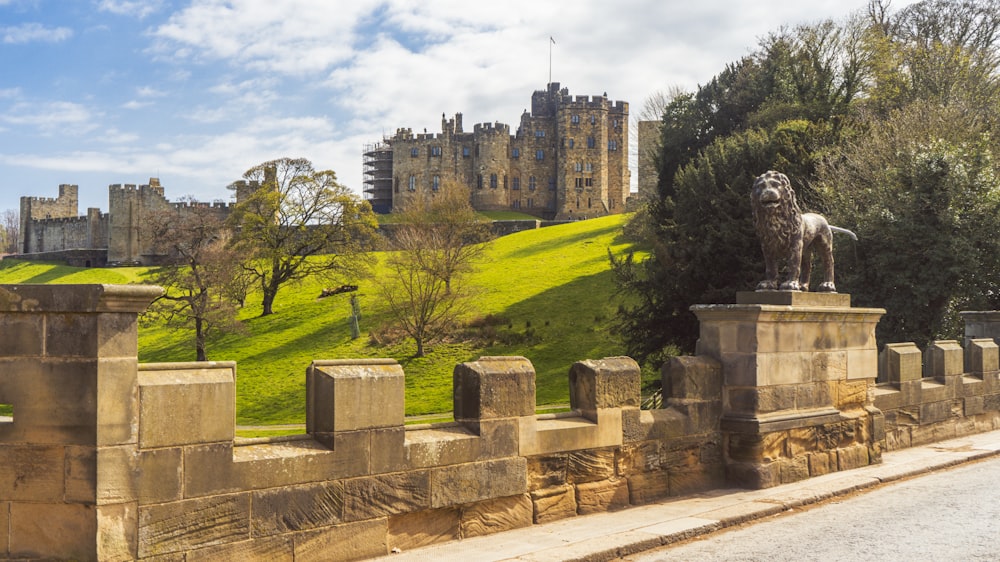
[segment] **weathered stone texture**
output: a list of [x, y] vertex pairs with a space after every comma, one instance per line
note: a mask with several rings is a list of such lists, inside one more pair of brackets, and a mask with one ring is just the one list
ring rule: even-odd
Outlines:
[[453, 373], [454, 395], [454, 416], [456, 420], [474, 422], [482, 419], [533, 416], [535, 408], [535, 373], [531, 362], [522, 357], [481, 357], [476, 362], [463, 363], [456, 366]]
[[294, 545], [294, 561], [334, 562], [360, 560], [388, 555], [389, 551], [387, 544], [388, 527], [386, 518], [378, 519], [295, 533], [293, 537]]
[[574, 487], [570, 485], [562, 486], [533, 491], [531, 493], [535, 523], [539, 524], [577, 515], [577, 505]]
[[10, 505], [9, 525], [10, 539], [9, 549], [11, 558], [73, 559], [82, 560], [91, 560], [96, 558], [97, 552], [95, 541], [97, 530], [96, 507], [79, 504], [23, 503], [13, 501]]
[[65, 489], [64, 480], [64, 448], [55, 446], [12, 445], [0, 445], [0, 489], [0, 500], [24, 500], [44, 502], [62, 502]]
[[141, 507], [139, 513], [139, 556], [143, 557], [155, 554], [176, 552], [250, 539], [250, 493], [226, 495]]
[[463, 538], [468, 538], [496, 533], [513, 529], [531, 526], [533, 522], [533, 504], [528, 493], [515, 496], [483, 501], [464, 507], [462, 511], [461, 532]]
[[526, 459], [522, 458], [480, 462], [433, 469], [431, 473], [431, 507], [435, 508], [476, 502], [492, 498], [516, 495], [527, 491]]
[[362, 478], [357, 478], [344, 481], [344, 518], [348, 521], [353, 521], [424, 510], [430, 508], [431, 486], [431, 477], [427, 470], [405, 473], [398, 473]]
[[632, 475], [627, 478], [629, 487], [630, 503], [634, 505], [639, 505], [653, 502], [670, 496], [670, 476], [667, 470], [654, 472], [642, 473]]
[[292, 562], [294, 558], [294, 544], [291, 536], [278, 536], [227, 544], [190, 551], [184, 555], [184, 562], [214, 562], [222, 560], [240, 561], [281, 562]]
[[359, 359], [353, 360], [313, 361], [307, 372], [307, 432], [338, 432], [399, 426], [403, 425], [404, 376], [402, 369], [396, 361], [382, 359]]
[[298, 531], [336, 524], [344, 521], [344, 486], [340, 481], [253, 492], [252, 498], [253, 512], [251, 522], [252, 533], [254, 537], [274, 535], [292, 531]]
[[603, 512], [623, 508], [629, 506], [629, 493], [628, 482], [624, 479], [577, 484], [576, 489], [576, 496], [577, 510], [580, 515]]
[[583, 483], [610, 479], [616, 476], [616, 449], [600, 449], [589, 451], [578, 451], [567, 454], [567, 481], [571, 483]]
[[152, 448], [215, 442], [232, 442], [234, 435], [235, 413], [235, 363], [207, 365], [201, 364], [182, 364], [140, 368], [138, 376], [140, 397], [140, 410], [139, 443], [142, 448]]
[[390, 549], [398, 548], [405, 551], [433, 544], [460, 539], [460, 510], [456, 508], [447, 508], [399, 515], [389, 517], [388, 524], [388, 544]]

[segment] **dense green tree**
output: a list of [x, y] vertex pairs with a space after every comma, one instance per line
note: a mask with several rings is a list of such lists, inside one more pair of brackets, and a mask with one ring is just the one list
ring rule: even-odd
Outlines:
[[239, 191], [249, 184], [258, 188], [246, 191], [244, 197], [234, 208], [229, 220], [236, 232], [235, 244], [244, 258], [244, 269], [258, 283], [262, 292], [262, 316], [272, 314], [274, 301], [281, 286], [314, 275], [349, 274], [360, 263], [367, 259], [365, 251], [370, 249], [377, 224], [370, 206], [338, 181], [332, 170], [317, 171], [307, 159], [282, 158], [257, 165], [244, 173], [244, 183], [231, 184], [230, 189]]

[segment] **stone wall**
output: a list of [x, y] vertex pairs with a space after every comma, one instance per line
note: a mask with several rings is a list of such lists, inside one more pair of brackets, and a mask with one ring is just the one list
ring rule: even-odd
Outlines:
[[[1000, 375], [997, 343], [990, 339], [971, 339], [964, 350], [955, 342], [937, 342], [922, 353], [910, 344], [889, 345], [879, 357], [874, 348], [874, 326], [883, 311], [850, 307], [848, 296], [774, 292], [738, 295], [737, 304], [695, 307], [702, 323], [698, 356], [673, 358], [662, 368], [663, 407], [640, 410], [640, 367], [627, 356], [577, 362], [568, 369], [570, 412], [536, 416], [534, 367], [524, 357], [486, 357], [456, 366], [453, 375], [454, 422], [404, 426], [404, 371], [389, 359], [315, 360], [306, 370], [306, 434], [268, 439], [235, 438], [235, 363], [138, 364], [137, 316], [161, 291], [153, 286], [0, 285], [0, 328], [10, 336], [0, 341], [0, 403], [13, 408], [12, 419], [0, 423], [0, 557], [86, 560], [363, 559], [430, 544], [626, 507], [733, 484], [760, 488], [880, 461], [881, 451], [1000, 427]], [[886, 383], [874, 383], [881, 363]]]
[[20, 222], [18, 246], [20, 252], [28, 253], [38, 251], [45, 251], [32, 247], [31, 242], [33, 236], [32, 221], [47, 219], [61, 219], [77, 217], [78, 209], [78, 185], [62, 184], [59, 188], [59, 196], [55, 198], [21, 197], [20, 204]]
[[718, 428], [720, 365], [705, 359], [680, 360], [664, 371], [665, 386], [674, 389], [663, 410], [641, 412], [639, 367], [629, 357], [575, 362], [569, 372], [572, 413], [535, 416], [535, 381], [533, 365], [522, 357], [486, 357], [454, 368], [454, 423], [404, 427], [404, 372], [394, 360], [314, 361], [307, 371], [306, 435], [260, 440], [234, 439], [235, 363], [137, 364], [136, 316], [160, 290], [148, 287], [70, 286], [0, 286], [0, 326], [17, 336], [0, 345], [0, 403], [13, 405], [13, 421], [0, 424], [0, 453], [0, 557], [58, 559], [302, 559], [351, 560], [578, 515], [620, 508], [721, 485], [723, 471]]

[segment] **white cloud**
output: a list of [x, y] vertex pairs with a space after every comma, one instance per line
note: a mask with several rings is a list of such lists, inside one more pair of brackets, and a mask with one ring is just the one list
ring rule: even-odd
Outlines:
[[37, 103], [22, 102], [12, 105], [5, 114], [0, 114], [0, 122], [21, 127], [33, 127], [45, 135], [57, 134], [71, 136], [78, 136], [94, 130], [96, 126], [94, 122], [95, 117], [87, 107], [73, 102], [57, 101], [59, 102]]
[[98, 4], [98, 10], [108, 12], [118, 15], [134, 17], [139, 19], [143, 19], [161, 10], [164, 6], [164, 0], [101, 0]]
[[0, 27], [0, 36], [2, 36], [2, 42], [8, 44], [21, 44], [35, 42], [60, 42], [72, 37], [73, 32], [70, 28], [64, 27], [46, 27], [38, 23], [25, 23], [17, 26]]

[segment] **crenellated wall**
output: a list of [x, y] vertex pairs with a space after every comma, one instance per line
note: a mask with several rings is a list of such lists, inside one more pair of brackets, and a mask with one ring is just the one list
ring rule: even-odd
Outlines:
[[720, 366], [704, 359], [680, 360], [664, 371], [665, 385], [674, 390], [662, 411], [641, 411], [639, 365], [625, 357], [576, 362], [569, 372], [572, 413], [535, 415], [535, 372], [523, 357], [484, 357], [454, 368], [454, 423], [404, 427], [404, 371], [395, 361], [378, 359], [314, 361], [307, 370], [307, 435], [241, 441], [234, 438], [235, 363], [137, 364], [136, 316], [160, 291], [152, 287], [76, 286], [0, 286], [0, 327], [15, 336], [0, 344], [0, 403], [13, 406], [13, 421], [0, 424], [0, 557], [105, 560], [185, 556], [186, 560], [301, 558], [351, 560], [573, 516], [620, 508], [721, 485], [723, 471], [718, 427]]
[[618, 357], [573, 362], [567, 376], [571, 412], [535, 415], [535, 369], [524, 357], [485, 357], [455, 366], [453, 378], [454, 422], [405, 426], [403, 368], [390, 359], [315, 360], [305, 371], [307, 434], [267, 439], [235, 438], [235, 362], [138, 364], [137, 315], [161, 292], [157, 287], [88, 285], [0, 285], [0, 379], [0, 404], [14, 410], [0, 425], [0, 558], [99, 560], [259, 560], [292, 559], [354, 560], [576, 516], [618, 509], [732, 484], [758, 488], [878, 462], [883, 451], [1000, 427], [1000, 359], [993, 339], [970, 338], [964, 350], [954, 341], [935, 342], [924, 353], [911, 344], [893, 344], [876, 354], [873, 329], [883, 311], [850, 307], [849, 296], [775, 292], [739, 294], [737, 304], [694, 307], [703, 324], [698, 356], [673, 358], [662, 368], [663, 405], [655, 410], [640, 410], [640, 370], [632, 358]]

